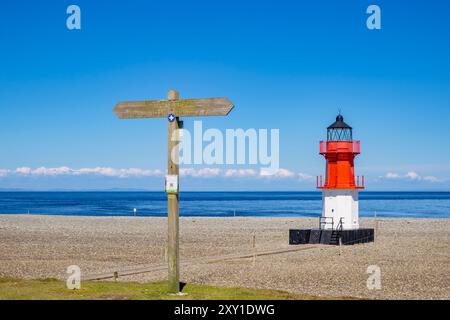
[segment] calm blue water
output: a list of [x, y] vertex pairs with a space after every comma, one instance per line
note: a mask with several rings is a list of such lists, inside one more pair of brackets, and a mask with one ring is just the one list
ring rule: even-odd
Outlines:
[[[0, 192], [0, 213], [13, 214], [40, 214], [63, 215], [114, 215], [129, 216], [133, 215], [133, 208], [137, 208], [137, 216], [166, 216], [166, 194], [161, 192]], [[180, 197], [180, 215], [185, 216], [245, 216], [276, 216], [289, 217], [299, 216], [318, 217], [321, 212], [321, 193], [317, 192], [183, 192]], [[360, 192], [360, 216], [374, 216], [375, 211], [379, 217], [413, 217], [450, 218], [450, 192]]]

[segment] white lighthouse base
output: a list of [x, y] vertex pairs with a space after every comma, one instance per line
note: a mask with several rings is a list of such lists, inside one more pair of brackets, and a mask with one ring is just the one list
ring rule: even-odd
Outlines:
[[335, 229], [340, 228], [339, 222], [342, 220], [342, 229], [345, 230], [359, 229], [359, 217], [358, 194], [358, 189], [323, 189], [323, 209], [321, 223], [321, 229]]

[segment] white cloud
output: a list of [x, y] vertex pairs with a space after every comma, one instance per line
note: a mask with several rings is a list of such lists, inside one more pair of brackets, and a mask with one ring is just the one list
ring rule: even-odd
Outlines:
[[288, 178], [293, 178], [297, 175], [295, 173], [287, 169], [280, 168], [276, 170], [269, 169], [263, 168], [262, 170], [261, 168], [259, 175], [264, 178], [279, 178], [283, 179]]
[[415, 172], [409, 172], [406, 174], [406, 178], [412, 180], [421, 180], [421, 177]]
[[296, 174], [295, 173], [291, 171], [286, 169], [281, 168], [277, 171], [276, 175], [283, 178], [288, 178], [295, 177]]
[[28, 167], [20, 167], [16, 169], [15, 172], [19, 174], [27, 175], [31, 173], [32, 169]]
[[33, 175], [53, 176], [62, 175], [68, 175], [73, 173], [73, 170], [67, 167], [49, 168], [44, 167], [40, 167], [36, 169], [31, 171], [30, 173]]
[[315, 177], [314, 177], [311, 175], [303, 173], [299, 172], [301, 173], [298, 173], [298, 179], [301, 181], [314, 181]]
[[92, 174], [110, 177], [128, 178], [129, 177], [143, 177], [162, 176], [163, 174], [161, 170], [154, 170], [134, 168], [121, 169], [117, 169], [108, 167], [98, 167], [94, 168], [82, 168], [78, 170], [74, 170], [73, 173], [75, 175], [79, 175]]
[[222, 174], [222, 170], [217, 168], [204, 168], [196, 170], [197, 169], [189, 168], [181, 168], [180, 171], [180, 175], [184, 176], [199, 177], [209, 178], [210, 177], [216, 177]]
[[[15, 169], [0, 169], [0, 178], [4, 178], [10, 176], [35, 177], [77, 176], [98, 176], [118, 178], [160, 177], [164, 176], [164, 171], [157, 169], [125, 168], [100, 167], [84, 168], [75, 169], [65, 166], [59, 167], [39, 167], [34, 169], [29, 167], [19, 167]], [[250, 168], [242, 169], [230, 169], [210, 168], [206, 167], [197, 169], [193, 168], [180, 168], [180, 175], [195, 178], [240, 178], [263, 179], [291, 179], [294, 181], [309, 183], [314, 181], [315, 177], [309, 174], [301, 172], [295, 172], [287, 169], [281, 168], [274, 171], [264, 168], [258, 171]], [[406, 173], [399, 173], [391, 171], [378, 178], [385, 180], [392, 180], [429, 183], [438, 183], [448, 181], [448, 180], [429, 175], [423, 176], [413, 170]]]
[[8, 175], [10, 172], [9, 170], [4, 169], [0, 169], [0, 177], [4, 177]]
[[252, 169], [229, 169], [225, 172], [225, 176], [228, 177], [254, 177], [258, 175], [257, 171], [256, 171]]
[[432, 176], [426, 176], [422, 178], [424, 179], [422, 180], [426, 180], [425, 181], [434, 183], [446, 181], [444, 179], [440, 179], [436, 177]]
[[97, 167], [93, 168], [82, 168], [74, 172], [75, 175], [88, 175], [90, 174], [106, 176], [111, 177], [127, 177], [132, 175], [134, 176], [143, 175], [143, 171], [142, 170], [138, 172], [136, 169], [118, 169], [107, 167]]
[[423, 181], [435, 183], [437, 182], [441, 182], [445, 181], [444, 179], [440, 179], [436, 177], [432, 176], [426, 176], [422, 177], [421, 175], [414, 171], [410, 171], [405, 174], [401, 174], [390, 172], [389, 171], [386, 175], [379, 177], [382, 179], [391, 180], [395, 180], [416, 181]]
[[20, 167], [15, 170], [15, 173], [22, 175], [33, 175], [52, 176], [61, 175], [66, 174], [64, 175], [70, 174], [74, 171], [73, 170], [67, 167], [50, 168], [42, 167], [37, 168], [33, 170], [32, 168], [28, 167]]
[[386, 179], [399, 179], [400, 177], [400, 175], [396, 173], [388, 172], [385, 176]]
[[70, 175], [74, 176], [87, 175], [98, 175], [102, 176], [126, 178], [127, 177], [135, 177], [158, 176], [162, 176], [163, 174], [161, 170], [153, 170], [133, 168], [122, 169], [118, 169], [107, 167], [83, 168], [78, 169], [74, 169], [65, 166], [52, 168], [41, 167], [34, 169], [27, 167], [20, 167], [13, 171], [6, 170], [2, 169], [0, 172], [5, 172], [4, 176], [14, 173], [18, 175], [27, 176], [53, 176]]
[[[0, 169], [0, 177], [5, 177], [10, 175], [23, 176], [38, 176], [42, 177], [69, 176], [81, 176], [94, 175], [108, 177], [126, 178], [135, 177], [160, 177], [164, 176], [164, 171], [156, 169], [155, 170], [135, 168], [122, 168], [102, 167], [82, 168], [76, 169], [65, 166], [51, 168], [43, 167], [39, 167], [35, 169], [28, 167], [20, 167], [14, 170]], [[196, 178], [210, 178], [214, 177], [229, 178], [261, 178], [268, 179], [272, 178], [279, 179], [296, 179], [299, 181], [310, 181], [314, 180], [311, 175], [304, 173], [297, 173], [287, 169], [280, 168], [274, 172], [268, 169], [260, 169], [259, 171], [250, 168], [244, 169], [230, 169], [210, 168], [206, 167], [197, 169], [193, 168], [180, 168], [180, 175]]]

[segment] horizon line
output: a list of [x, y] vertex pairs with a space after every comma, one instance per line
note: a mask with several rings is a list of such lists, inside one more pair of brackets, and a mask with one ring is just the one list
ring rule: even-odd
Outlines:
[[[18, 192], [16, 193], [25, 192], [87, 192], [112, 192], [150, 192], [167, 193], [163, 190], [132, 189], [123, 188], [125, 189], [117, 188], [119, 189], [44, 189], [40, 190], [24, 189], [0, 189], [0, 193], [13, 192]], [[217, 192], [226, 193], [236, 192], [243, 193], [260, 192], [265, 193], [273, 192], [296, 193], [302, 192], [319, 193], [322, 191], [318, 190], [256, 190], [252, 191], [246, 190], [218, 190], [208, 191], [190, 190], [186, 190], [179, 193], [194, 192], [197, 193], [213, 193]], [[418, 192], [422, 193], [443, 192], [449, 193], [450, 190], [361, 190], [360, 193], [381, 192]]]

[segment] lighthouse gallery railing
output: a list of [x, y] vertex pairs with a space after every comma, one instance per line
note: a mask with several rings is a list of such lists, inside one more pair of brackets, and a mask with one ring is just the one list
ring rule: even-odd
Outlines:
[[[355, 188], [360, 189], [364, 189], [365, 187], [365, 180], [364, 176], [355, 176], [356, 180], [354, 184], [355, 184]], [[323, 189], [326, 182], [325, 180], [324, 182], [323, 176], [316, 176], [316, 188], [319, 189]]]
[[320, 141], [320, 154], [330, 153], [337, 152], [346, 152], [358, 154], [360, 153], [360, 142], [359, 140], [356, 140], [352, 141]]

